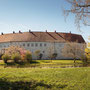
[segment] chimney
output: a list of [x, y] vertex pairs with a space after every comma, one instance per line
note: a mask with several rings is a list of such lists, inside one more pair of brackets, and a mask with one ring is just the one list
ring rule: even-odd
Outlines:
[[47, 33], [47, 30], [46, 31]]
[[31, 30], [28, 31], [31, 32]]
[[56, 29], [55, 32], [56, 34]]
[[13, 35], [15, 32], [16, 31], [13, 31]]
[[19, 29], [19, 33], [23, 33], [20, 31]]
[[2, 31], [1, 35], [4, 35]]
[[71, 35], [71, 30], [70, 33]]

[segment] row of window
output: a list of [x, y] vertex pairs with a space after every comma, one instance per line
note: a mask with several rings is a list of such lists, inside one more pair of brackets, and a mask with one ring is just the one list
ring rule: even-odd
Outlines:
[[[19, 46], [23, 46], [26, 47], [24, 46], [30, 47], [28, 46], [34, 47], [34, 46], [36, 47], [41, 46], [39, 47], [46, 46], [46, 44], [39, 43], [41, 44], [35, 43], [36, 44], [32, 43], [31, 44], [27, 43], [29, 44], [22, 43], [24, 44]], [[3, 47], [7, 47], [5, 44]], [[2, 47], [1, 44], [0, 47]], [[9, 45], [8, 46], [9, 48]]]
[[[24, 43], [21, 45], [18, 43], [13, 44], [15, 43], [10, 44], [12, 45], [19, 45], [20, 47], [24, 46], [22, 47], [35, 47], [33, 46], [38, 47], [38, 46], [43, 47], [44, 45], [44, 47], [48, 45], [46, 43], [42, 44], [44, 43]], [[9, 45], [2, 45], [4, 46], [0, 45], [1, 49], [3, 46], [5, 48], [11, 46]], [[62, 44], [59, 44], [60, 47], [62, 47]]]
[[24, 42], [23, 46], [26, 47], [24, 46], [30, 47], [28, 46], [34, 47], [32, 46], [39, 47], [37, 46], [43, 47], [41, 46], [46, 46], [46, 44], [43, 45], [42, 43], [38, 44], [38, 43], [33, 44], [35, 43], [28, 44], [30, 43], [26, 44]]

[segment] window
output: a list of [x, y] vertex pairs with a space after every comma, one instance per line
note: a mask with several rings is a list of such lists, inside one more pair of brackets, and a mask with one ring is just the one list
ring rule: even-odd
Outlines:
[[25, 46], [25, 44], [22, 45]]
[[36, 42], [35, 46], [37, 47], [38, 45]]
[[31, 46], [33, 47], [34, 45], [32, 42]]
[[45, 53], [45, 51], [42, 52]]
[[29, 47], [30, 45], [28, 42], [27, 46]]
[[40, 45], [41, 46], [42, 46], [41, 42]]
[[43, 45], [46, 46], [46, 44]]

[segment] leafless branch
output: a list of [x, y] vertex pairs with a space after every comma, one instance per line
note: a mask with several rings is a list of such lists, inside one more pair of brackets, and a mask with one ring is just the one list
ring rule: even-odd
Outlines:
[[90, 26], [90, 0], [66, 0], [67, 2], [71, 4], [71, 8], [67, 10], [68, 9], [64, 10], [64, 13], [67, 17], [69, 14], [70, 13], [76, 14], [75, 15], [75, 24], [76, 24], [78, 28], [80, 28], [80, 24], [81, 22], [85, 25]]

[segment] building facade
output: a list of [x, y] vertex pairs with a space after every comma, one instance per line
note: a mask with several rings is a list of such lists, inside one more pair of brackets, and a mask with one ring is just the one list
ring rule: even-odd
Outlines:
[[3, 32], [0, 36], [0, 50], [3, 54], [4, 53], [4, 49], [9, 47], [12, 46], [18, 46], [23, 47], [23, 48], [32, 52], [32, 56], [34, 60], [35, 59], [37, 58], [34, 54], [35, 51], [40, 51], [40, 54], [42, 54], [42, 59], [49, 59], [50, 54], [57, 53], [57, 55], [56, 59], [64, 59], [66, 58], [62, 55], [61, 51], [62, 53], [62, 49], [67, 42], [78, 42], [76, 43], [81, 44], [85, 43], [85, 42], [82, 36], [80, 35], [69, 33], [65, 33], [55, 32], [57, 31], [53, 32], [33, 32], [31, 31], [27, 32], [23, 32], [19, 31], [19, 33], [16, 33], [14, 32], [10, 34], [3, 34]]

